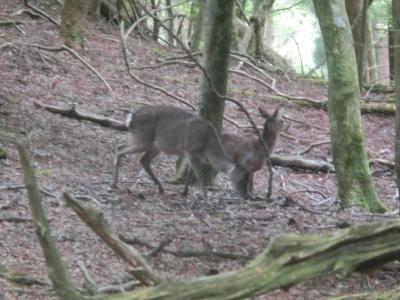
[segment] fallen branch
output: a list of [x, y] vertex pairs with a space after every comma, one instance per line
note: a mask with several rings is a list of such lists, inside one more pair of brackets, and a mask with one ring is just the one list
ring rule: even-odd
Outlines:
[[[212, 257], [226, 259], [237, 260], [239, 259], [244, 260], [248, 260], [252, 258], [252, 256], [240, 254], [231, 253], [218, 251], [207, 251], [185, 250], [181, 249], [175, 250], [169, 250], [165, 248], [162, 248], [161, 251], [175, 256], [183, 258], [200, 257]], [[147, 248], [153, 250], [155, 250], [161, 246], [155, 246], [145, 241], [141, 240], [137, 238], [129, 239], [119, 234], [120, 239], [126, 243], [132, 245], [139, 245]]]
[[294, 168], [298, 168], [312, 171], [317, 172], [334, 172], [334, 166], [327, 162], [320, 160], [303, 159], [298, 156], [283, 156], [275, 154], [271, 154], [270, 160], [273, 165]]
[[369, 164], [372, 165], [382, 165], [390, 168], [393, 169], [395, 168], [395, 162], [393, 161], [388, 161], [390, 160], [375, 158], [377, 159], [373, 159], [369, 160]]
[[44, 286], [48, 286], [51, 284], [41, 279], [39, 279], [18, 271], [11, 270], [6, 267], [2, 265], [0, 265], [0, 278], [2, 278], [10, 282], [21, 285], [30, 286], [35, 285]]
[[120, 121], [111, 118], [107, 118], [102, 116], [93, 114], [79, 110], [75, 105], [72, 105], [68, 108], [57, 107], [57, 106], [46, 105], [37, 101], [34, 101], [33, 104], [36, 108], [44, 109], [48, 111], [53, 113], [62, 115], [62, 116], [79, 120], [83, 120], [92, 122], [100, 125], [103, 127], [107, 127], [115, 129], [121, 131], [127, 131], [128, 129], [124, 123]]
[[76, 199], [67, 193], [64, 193], [64, 199], [66, 202], [76, 213], [101, 239], [119, 256], [132, 267], [136, 270], [133, 274], [137, 280], [139, 280], [143, 285], [149, 286], [161, 283], [161, 279], [154, 273], [146, 261], [138, 251], [122, 242], [112, 231], [101, 213], [92, 207], [88, 206], [81, 201]]
[[24, 24], [23, 22], [15, 20], [0, 20], [0, 27], [11, 26]]
[[14, 217], [10, 216], [12, 217], [1, 217], [0, 219], [0, 223], [3, 222], [20, 223], [32, 222], [32, 219], [20, 217]]
[[332, 142], [329, 140], [325, 140], [327, 141], [315, 142], [317, 143], [312, 143], [304, 150], [300, 152], [300, 155], [303, 155], [307, 153], [312, 149], [316, 147], [321, 146], [326, 144], [330, 144]]
[[38, 48], [38, 49], [46, 51], [55, 52], [59, 52], [66, 51], [73, 55], [76, 58], [82, 63], [100, 79], [104, 84], [110, 93], [111, 95], [115, 95], [111, 87], [101, 74], [82, 57], [74, 50], [64, 45], [63, 45], [59, 47], [51, 47], [38, 44], [22, 43], [21, 44], [21, 45]]
[[[279, 288], [287, 288], [295, 284], [326, 275], [337, 274], [341, 276], [347, 276], [354, 272], [367, 272], [390, 261], [395, 260], [400, 256], [400, 220], [395, 220], [382, 223], [355, 226], [329, 234], [314, 236], [301, 236], [293, 234], [284, 235], [272, 241], [268, 248], [246, 266], [236, 271], [216, 275], [181, 281], [171, 281], [167, 284], [124, 293], [123, 299], [161, 300], [206, 299], [210, 300], [223, 299], [243, 299], [260, 295]], [[121, 299], [121, 294], [109, 298], [110, 300]]]
[[54, 19], [46, 13], [39, 9], [29, 4], [28, 5], [28, 0], [24, 0], [24, 5], [35, 12], [42, 16], [58, 27], [60, 27], [60, 24]]
[[46, 263], [47, 271], [56, 292], [61, 299], [79, 299], [79, 297], [75, 291], [68, 277], [64, 266], [56, 248], [51, 232], [49, 223], [45, 215], [42, 205], [42, 198], [37, 183], [34, 171], [31, 164], [27, 151], [21, 143], [17, 143], [17, 148], [24, 174], [24, 181], [28, 194], [29, 204], [33, 218], [36, 234], [43, 252]]

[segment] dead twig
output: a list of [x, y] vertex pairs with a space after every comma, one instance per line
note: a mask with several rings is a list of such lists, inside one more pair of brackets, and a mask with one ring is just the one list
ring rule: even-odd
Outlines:
[[27, 189], [30, 209], [32, 213], [36, 234], [43, 252], [45, 258], [48, 274], [50, 278], [58, 296], [62, 299], [78, 299], [78, 295], [74, 289], [72, 284], [69, 279], [62, 261], [59, 255], [51, 233], [50, 226], [43, 209], [42, 204], [42, 198], [37, 184], [36, 177], [29, 158], [28, 153], [24, 146], [20, 143], [17, 143], [17, 148], [24, 174], [24, 181]]
[[59, 52], [66, 51], [70, 53], [71, 54], [82, 63], [91, 71], [103, 82], [110, 93], [111, 95], [115, 95], [112, 89], [108, 83], [101, 74], [82, 57], [74, 50], [64, 45], [63, 45], [59, 47], [53, 47], [37, 44], [26, 43], [22, 43], [20, 44], [26, 46], [30, 47], [34, 47], [41, 50], [53, 52]]
[[77, 264], [81, 272], [84, 282], [83, 286], [86, 291], [87, 291], [89, 295], [95, 295], [98, 293], [98, 289], [96, 284], [86, 267], [82, 261], [78, 261]]
[[48, 105], [46, 105], [37, 101], [33, 101], [33, 105], [37, 108], [43, 109], [56, 114], [59, 114], [66, 117], [75, 119], [88, 121], [96, 123], [103, 127], [107, 127], [115, 129], [121, 131], [126, 131], [128, 129], [124, 123], [114, 119], [101, 116], [79, 110], [75, 105], [70, 105], [72, 106], [66, 108]]
[[134, 269], [132, 273], [138, 281], [139, 280], [143, 285], [150, 286], [160, 284], [162, 281], [160, 277], [154, 273], [152, 269], [142, 255], [135, 249], [124, 244], [111, 229], [104, 218], [103, 214], [95, 208], [88, 206], [81, 201], [76, 199], [68, 193], [64, 193], [64, 199], [70, 208], [71, 207], [81, 219], [83, 221], [106, 243], [112, 250]]
[[10, 216], [12, 217], [4, 217], [0, 218], [0, 223], [2, 222], [19, 223], [32, 222], [32, 219], [28, 218], [18, 217], [14, 217]]
[[[199, 257], [215, 257], [225, 259], [237, 260], [241, 259], [248, 260], [254, 257], [246, 255], [216, 251], [206, 251], [184, 250], [181, 249], [177, 250], [169, 250], [164, 247], [160, 251], [182, 258]], [[151, 249], [157, 249], [161, 246], [155, 246], [145, 241], [141, 240], [137, 238], [129, 239], [119, 234], [120, 239], [124, 242], [131, 245], [137, 245]]]
[[321, 146], [326, 144], [330, 144], [332, 142], [329, 140], [325, 140], [327, 141], [316, 142], [309, 145], [306, 149], [299, 153], [301, 155], [303, 155], [307, 153], [312, 149], [316, 147]]
[[0, 20], [0, 27], [2, 27], [11, 26], [25, 24], [21, 21], [13, 20]]
[[58, 27], [60, 27], [60, 26], [59, 22], [58, 22], [46, 13], [39, 9], [33, 6], [28, 3], [28, 0], [24, 0], [24, 5], [35, 12], [42, 16]]
[[43, 279], [39, 279], [18, 271], [8, 269], [6, 266], [0, 264], [0, 278], [4, 278], [3, 279], [16, 284], [28, 286], [38, 285], [41, 286], [48, 286], [51, 284]]

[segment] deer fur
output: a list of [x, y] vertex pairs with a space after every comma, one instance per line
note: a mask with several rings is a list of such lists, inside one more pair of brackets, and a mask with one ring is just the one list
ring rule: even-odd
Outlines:
[[263, 146], [258, 138], [250, 137], [243, 137], [225, 132], [221, 133], [221, 138], [222, 144], [227, 155], [247, 172], [249, 177], [247, 186], [248, 192], [251, 192], [253, 187], [253, 179], [254, 173], [260, 170], [265, 164], [267, 158], [272, 152], [280, 133], [283, 129], [283, 124], [278, 107], [271, 115], [265, 110], [259, 107], [259, 113], [265, 120], [263, 128], [262, 137], [267, 147], [268, 155], [265, 151]]
[[[225, 154], [219, 137], [215, 129], [210, 122], [185, 110], [171, 106], [147, 106], [127, 115], [126, 124], [133, 140], [132, 143], [117, 147], [114, 160], [112, 189], [117, 186], [119, 169], [121, 159], [125, 154], [144, 153], [140, 160], [141, 165], [159, 189], [159, 193], [163, 193], [164, 189], [150, 167], [152, 160], [162, 152], [171, 155], [185, 155], [189, 162], [191, 169], [197, 177], [202, 189], [205, 198], [207, 197], [203, 179], [201, 175], [201, 164], [203, 160], [207, 160], [216, 170], [228, 174], [234, 188], [243, 198], [247, 198], [247, 173], [236, 163]], [[187, 193], [189, 181], [187, 180], [184, 192], [185, 197]]]

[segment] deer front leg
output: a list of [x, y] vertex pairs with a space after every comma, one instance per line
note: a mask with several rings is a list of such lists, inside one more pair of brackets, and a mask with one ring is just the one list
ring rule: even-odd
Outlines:
[[128, 154], [131, 154], [141, 152], [135, 145], [131, 144], [123, 144], [125, 145], [121, 145], [117, 146], [114, 152], [113, 172], [112, 173], [113, 178], [110, 187], [110, 191], [114, 190], [117, 186], [119, 174], [119, 170], [120, 164], [122, 157]]
[[207, 200], [207, 194], [204, 183], [204, 179], [202, 175], [201, 168], [201, 157], [195, 154], [187, 154], [187, 156], [191, 169], [191, 171], [193, 171], [197, 178], [203, 193], [205, 199]]
[[157, 178], [152, 171], [150, 166], [151, 162], [160, 152], [159, 150], [155, 149], [151, 149], [151, 150], [146, 152], [140, 160], [140, 163], [149, 176], [152, 180], [158, 187], [159, 189], [159, 193], [162, 194], [164, 193], [164, 190], [161, 184]]

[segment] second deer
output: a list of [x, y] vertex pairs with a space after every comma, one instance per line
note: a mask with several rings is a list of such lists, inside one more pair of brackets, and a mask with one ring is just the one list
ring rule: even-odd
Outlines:
[[284, 127], [279, 108], [278, 108], [271, 114], [259, 107], [259, 113], [265, 120], [263, 128], [262, 137], [267, 147], [268, 156], [258, 138], [243, 137], [225, 132], [221, 134], [221, 139], [224, 149], [228, 156], [248, 172], [249, 179], [247, 188], [248, 192], [252, 192], [253, 186], [253, 179], [254, 173], [260, 170], [265, 164], [266, 160], [272, 152], [281, 131], [284, 130]]
[[[179, 108], [170, 106], [146, 106], [127, 116], [126, 124], [133, 140], [132, 144], [122, 145], [117, 148], [114, 164], [112, 188], [116, 187], [118, 179], [119, 166], [122, 157], [127, 154], [144, 153], [139, 162], [143, 168], [158, 187], [160, 194], [164, 192], [162, 185], [154, 174], [150, 166], [152, 160], [162, 152], [167, 154], [184, 155], [186, 156], [192, 169], [199, 181], [205, 198], [207, 198], [200, 167], [203, 160], [208, 160], [211, 165], [217, 170], [228, 174], [234, 188], [243, 198], [247, 198], [247, 188], [248, 174], [243, 168], [227, 156], [224, 151], [219, 137], [215, 129], [210, 122], [198, 116]], [[184, 194], [186, 197], [189, 182], [188, 179], [185, 186]]]

